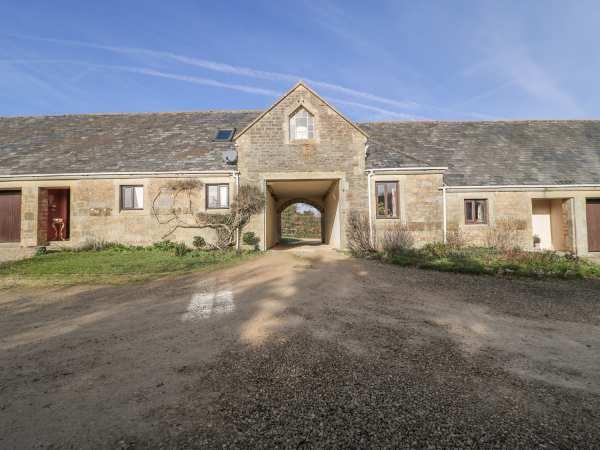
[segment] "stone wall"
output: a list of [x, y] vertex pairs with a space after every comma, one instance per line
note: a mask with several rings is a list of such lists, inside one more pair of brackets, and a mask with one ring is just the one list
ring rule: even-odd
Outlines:
[[[406, 174], [398, 173], [387, 173], [383, 175], [375, 174], [372, 178], [371, 184], [372, 206], [372, 219], [375, 234], [381, 234], [387, 226], [400, 222], [407, 225], [413, 233], [417, 246], [430, 242], [443, 240], [443, 212], [442, 193], [440, 189], [442, 185], [442, 173], [414, 173]], [[376, 197], [375, 189], [376, 183], [382, 181], [394, 181], [398, 183], [399, 217], [391, 219], [383, 218], [377, 218], [375, 205]]]
[[[59, 244], [67, 246], [77, 246], [90, 239], [111, 241], [135, 245], [147, 245], [160, 240], [171, 228], [169, 224], [162, 225], [158, 223], [157, 217], [152, 211], [152, 205], [159, 192], [171, 182], [189, 177], [169, 178], [153, 177], [151, 178], [135, 178], [34, 181], [22, 181], [0, 182], [0, 189], [19, 188], [22, 192], [21, 246], [26, 247], [46, 244], [45, 230], [47, 226], [43, 223], [47, 212], [47, 200], [44, 188], [68, 188], [70, 192], [70, 239]], [[175, 207], [181, 217], [189, 223], [194, 223], [192, 213], [205, 211], [205, 189], [201, 188], [192, 195], [192, 211], [190, 211], [188, 200], [182, 197], [174, 203], [170, 200], [164, 200], [169, 190], [164, 190], [156, 202], [158, 216], [162, 222], [172, 217], [171, 206]], [[120, 185], [140, 185], [144, 187], [144, 208], [140, 210], [120, 210]], [[215, 233], [209, 229], [179, 229], [169, 236], [170, 240], [191, 243], [194, 236], [200, 235], [211, 241]], [[229, 174], [195, 177], [205, 183], [228, 183], [230, 187], [230, 198], [234, 193], [234, 180]], [[222, 213], [228, 210], [209, 210], [214, 213]]]
[[[238, 151], [238, 167], [242, 183], [256, 184], [264, 188], [266, 179], [339, 179], [341, 186], [340, 210], [342, 227], [346, 222], [346, 218], [350, 210], [367, 210], [367, 178], [364, 172], [364, 156], [366, 137], [322, 100], [302, 85], [298, 86], [282, 99], [250, 128], [235, 141]], [[290, 141], [289, 132], [289, 117], [301, 106], [308, 110], [314, 117], [315, 134], [314, 139], [298, 141]], [[259, 236], [263, 236], [264, 220], [254, 220], [250, 226]]]
[[[449, 189], [447, 196], [447, 203], [448, 227], [449, 231], [459, 229], [469, 244], [485, 245], [490, 231], [502, 220], [513, 220], [522, 224], [518, 233], [518, 244], [526, 249], [533, 249], [532, 212], [532, 199], [547, 199], [560, 200], [562, 224], [559, 228], [562, 235], [564, 250], [575, 251], [580, 255], [589, 255], [588, 246], [586, 216], [586, 198], [600, 198], [600, 189], [573, 188], [569, 190], [562, 190], [558, 188], [535, 189], [525, 188], [499, 189], [495, 191], [489, 190], [472, 190], [468, 192]], [[464, 217], [464, 199], [488, 199], [488, 223], [481, 225], [466, 225]]]

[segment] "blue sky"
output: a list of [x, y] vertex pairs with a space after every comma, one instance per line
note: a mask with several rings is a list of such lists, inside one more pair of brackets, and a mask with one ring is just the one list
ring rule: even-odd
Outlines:
[[414, 120], [425, 119], [480, 120], [538, 118], [600, 118], [600, 2], [595, 0], [455, 1], [240, 1], [50, 1], [4, 0], [0, 17], [0, 115], [26, 115], [134, 111], [183, 111], [209, 109], [263, 109], [301, 78], [353, 120]]

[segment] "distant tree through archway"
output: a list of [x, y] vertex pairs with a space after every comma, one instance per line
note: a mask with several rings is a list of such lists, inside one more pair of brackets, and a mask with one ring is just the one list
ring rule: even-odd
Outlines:
[[291, 242], [304, 239], [318, 240], [322, 242], [322, 222], [321, 211], [311, 204], [299, 201], [290, 204], [284, 207], [280, 212], [281, 238], [283, 242]]

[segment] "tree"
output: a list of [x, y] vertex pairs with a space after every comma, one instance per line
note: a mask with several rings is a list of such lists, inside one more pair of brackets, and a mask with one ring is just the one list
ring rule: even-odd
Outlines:
[[[210, 228], [215, 230], [217, 238], [215, 243], [209, 244], [212, 248], [223, 249], [236, 245], [239, 252], [242, 231], [254, 215], [259, 214], [264, 208], [264, 195], [257, 187], [250, 185], [241, 185], [232, 202], [228, 213], [222, 214], [209, 214], [194, 206], [194, 195], [196, 191], [201, 192], [204, 185], [200, 180], [185, 179], [171, 182], [159, 190], [152, 203], [152, 213], [159, 224], [169, 226], [169, 230], [162, 236], [163, 240], [180, 228], [193, 228], [197, 229]], [[159, 203], [169, 203], [168, 214], [160, 214], [164, 208], [157, 207]]]

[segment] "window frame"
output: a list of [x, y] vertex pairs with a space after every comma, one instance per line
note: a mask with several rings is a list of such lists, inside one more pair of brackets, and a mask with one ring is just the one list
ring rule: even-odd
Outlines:
[[[288, 118], [289, 138], [290, 142], [297, 141], [309, 141], [315, 139], [315, 129], [316, 131], [315, 122], [315, 116], [307, 109], [303, 105], [294, 111]], [[307, 116], [307, 122], [306, 126], [307, 134], [305, 138], [297, 138], [297, 130], [296, 119], [298, 114], [304, 112], [305, 112]], [[312, 131], [312, 137], [310, 134]]]
[[[225, 210], [230, 208], [231, 199], [230, 196], [230, 183], [211, 183], [205, 185], [205, 210]], [[221, 204], [220, 199], [221, 193], [220, 186], [227, 186], [227, 206], [221, 206], [211, 207], [209, 203], [209, 189], [212, 185], [217, 187], [217, 204]]]
[[[375, 181], [375, 210], [377, 219], [397, 219], [400, 217], [399, 187], [399, 182], [396, 180], [382, 180], [380, 181]], [[377, 204], [378, 196], [378, 184], [391, 184], [395, 185], [396, 191], [395, 210], [395, 214], [391, 215], [380, 215], [378, 209], [378, 202]], [[384, 193], [384, 208], [386, 207], [385, 203], [387, 200], [387, 188]]]
[[[134, 185], [119, 185], [119, 201], [120, 211], [140, 211], [144, 210], [144, 185], [136, 184]], [[134, 188], [134, 199], [135, 197], [135, 188], [142, 188], [142, 207], [126, 207], [124, 200], [124, 190], [128, 188]]]
[[[464, 216], [466, 225], [487, 225], [489, 220], [488, 199], [480, 198], [473, 199], [464, 199]], [[483, 210], [484, 216], [483, 220], [478, 221], [475, 217], [475, 213], [478, 203], [483, 203]], [[469, 202], [471, 205], [473, 215], [473, 219], [470, 220], [467, 213], [467, 205]]]

